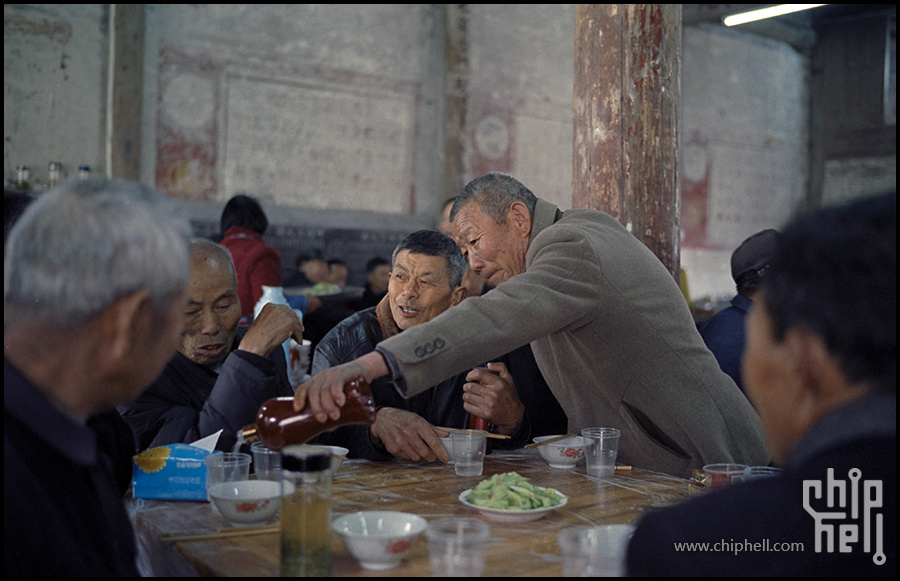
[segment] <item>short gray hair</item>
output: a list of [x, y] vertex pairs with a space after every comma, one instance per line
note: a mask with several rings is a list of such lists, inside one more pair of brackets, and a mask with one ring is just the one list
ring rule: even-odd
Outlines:
[[28, 207], [11, 231], [4, 267], [4, 297], [5, 327], [29, 319], [71, 328], [88, 321], [108, 308], [119, 298], [142, 289], [148, 292], [156, 309], [162, 311], [168, 302], [186, 289], [189, 275], [188, 242], [191, 232], [188, 220], [178, 214], [178, 206], [174, 201], [141, 184], [119, 180], [92, 179], [81, 181], [70, 181], [42, 195]]
[[450, 213], [451, 223], [459, 211], [470, 201], [476, 202], [482, 209], [484, 213], [493, 219], [495, 223], [503, 226], [506, 222], [507, 211], [514, 202], [522, 202], [528, 209], [529, 213], [533, 216], [535, 210], [537, 198], [525, 185], [508, 175], [498, 172], [491, 172], [473, 180], [466, 185], [456, 199]]
[[392, 255], [391, 264], [392, 269], [399, 253], [405, 250], [413, 254], [418, 254], [443, 257], [447, 261], [450, 278], [450, 287], [454, 288], [461, 285], [467, 267], [467, 263], [458, 246], [452, 239], [436, 230], [420, 230], [407, 235], [396, 247]]

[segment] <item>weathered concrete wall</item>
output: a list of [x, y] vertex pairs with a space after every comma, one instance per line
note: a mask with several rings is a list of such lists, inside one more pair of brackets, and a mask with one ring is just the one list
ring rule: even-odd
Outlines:
[[685, 29], [681, 111], [682, 248], [681, 263], [688, 276], [692, 297], [733, 295], [736, 289], [730, 272], [730, 254], [745, 238], [764, 228], [779, 228], [803, 198], [805, 190], [807, 130], [807, 97], [803, 57], [785, 44], [722, 27], [694, 26]]
[[[453, 71], [448, 71], [447, 27], [461, 24], [446, 5], [147, 5], [145, 13], [143, 99], [130, 114], [142, 116], [141, 179], [181, 199], [200, 230], [212, 233], [226, 199], [242, 190], [261, 198], [271, 218], [273, 238], [289, 264], [302, 246], [328, 242], [336, 231], [360, 233], [333, 246], [389, 248], [397, 236], [416, 228], [432, 226], [454, 178], [447, 175], [447, 114]], [[728, 267], [731, 250], [746, 236], [762, 228], [779, 226], [799, 202], [807, 183], [807, 82], [804, 58], [782, 43], [719, 27], [685, 27], [683, 42], [679, 172], [682, 180], [681, 265], [688, 273], [693, 297], [729, 295], [734, 291]], [[463, 182], [489, 170], [507, 171], [562, 208], [572, 207], [574, 5], [453, 5], [464, 11], [464, 29], [454, 48], [465, 48], [465, 96], [452, 104], [466, 113], [458, 135]], [[4, 5], [4, 153], [6, 182], [12, 181], [16, 164], [30, 165], [38, 181], [45, 180], [48, 161], [61, 161], [71, 176], [78, 164], [89, 164], [101, 175], [106, 169], [109, 20], [107, 5]], [[828, 160], [825, 171], [824, 201], [856, 194], [863, 185], [896, 184], [896, 158], [861, 155]]]
[[84, 164], [102, 172], [105, 151], [107, 62], [107, 10], [104, 4], [74, 5], [4, 4], [4, 176], [6, 184], [13, 182], [17, 165], [30, 166], [32, 181], [40, 186], [46, 183], [48, 162], [62, 162], [64, 175], [76, 176], [78, 166]]
[[484, 5], [472, 4], [468, 126], [465, 133], [468, 144], [466, 162], [469, 180], [491, 170], [509, 173], [521, 181], [539, 196], [549, 200], [566, 209], [572, 207], [572, 171], [574, 43], [574, 5]]

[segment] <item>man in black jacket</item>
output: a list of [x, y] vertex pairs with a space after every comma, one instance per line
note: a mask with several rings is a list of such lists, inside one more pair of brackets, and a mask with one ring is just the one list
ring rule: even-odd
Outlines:
[[[374, 381], [371, 386], [378, 412], [374, 425], [347, 425], [315, 438], [314, 442], [340, 445], [349, 448], [351, 456], [379, 460], [395, 456], [418, 461], [449, 460], [438, 438], [448, 435], [434, 426], [465, 428], [468, 413], [490, 420], [496, 433], [512, 436], [509, 440], [495, 440], [494, 446], [521, 447], [531, 436], [531, 426], [521, 398], [526, 390], [513, 379], [506, 363], [500, 360], [486, 364], [490, 371], [479, 368], [460, 374], [413, 398], [404, 399], [384, 377]], [[374, 350], [377, 342], [432, 319], [466, 298], [466, 289], [461, 285], [466, 263], [455, 241], [437, 231], [421, 230], [411, 234], [398, 244], [393, 254], [387, 295], [378, 304], [345, 319], [320, 342], [315, 351], [312, 373], [348, 361]], [[539, 373], [529, 381], [543, 384]]]
[[734, 576], [896, 576], [896, 195], [892, 193], [823, 209], [794, 221], [782, 231], [760, 298], [749, 312], [743, 369], [748, 395], [759, 412], [772, 459], [784, 469], [778, 476], [732, 484], [674, 507], [650, 513], [639, 523], [628, 548], [628, 573], [633, 576], [729, 577]]
[[157, 446], [181, 442], [188, 443], [223, 430], [215, 448], [225, 451], [232, 451], [239, 429], [254, 422], [260, 404], [271, 398], [294, 393], [288, 380], [286, 358], [282, 343], [291, 337], [301, 342], [303, 326], [296, 314], [286, 305], [267, 304], [242, 336], [237, 332], [241, 311], [234, 268], [228, 250], [208, 240], [196, 239], [191, 242], [191, 272], [184, 324], [177, 352], [156, 381], [134, 401], [119, 407], [119, 411], [133, 431], [138, 452]]

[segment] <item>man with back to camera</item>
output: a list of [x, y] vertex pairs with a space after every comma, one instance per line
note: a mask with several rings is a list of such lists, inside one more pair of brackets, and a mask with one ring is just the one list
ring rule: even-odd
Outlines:
[[357, 374], [370, 380], [388, 374], [401, 394], [412, 395], [478, 361], [491, 358], [530, 342], [542, 374], [576, 430], [597, 425], [622, 429], [619, 457], [622, 462], [687, 478], [693, 470], [711, 462], [768, 463], [759, 418], [733, 381], [723, 373], [700, 337], [678, 285], [658, 259], [613, 217], [595, 210], [559, 210], [507, 175], [492, 172], [469, 183], [458, 197], [450, 214], [457, 240], [473, 269], [495, 288], [481, 297], [472, 297], [429, 322], [383, 341], [373, 352], [341, 366], [322, 371], [296, 390], [295, 405], [298, 409], [308, 400], [319, 421], [339, 417], [343, 382]]
[[121, 415], [131, 426], [138, 451], [178, 442], [189, 443], [223, 429], [215, 448], [230, 452], [236, 443], [238, 430], [255, 421], [259, 406], [270, 398], [292, 395], [293, 391], [288, 379], [286, 358], [282, 345], [289, 337], [302, 342], [303, 325], [290, 307], [270, 303], [264, 306], [245, 333], [239, 333], [238, 326], [241, 314], [234, 269], [228, 250], [208, 240], [193, 239], [190, 246], [190, 277], [187, 302], [183, 305], [185, 318], [177, 350], [159, 377], [135, 400], [119, 407]]
[[766, 274], [773, 256], [779, 233], [773, 229], [766, 229], [749, 237], [741, 243], [731, 256], [731, 272], [737, 287], [738, 294], [732, 298], [730, 306], [713, 315], [700, 329], [700, 334], [707, 346], [713, 353], [723, 371], [731, 377], [741, 391], [745, 392], [741, 372], [741, 360], [745, 342], [745, 317], [755, 299], [760, 284]]
[[103, 453], [90, 420], [137, 396], [159, 373], [177, 345], [188, 277], [187, 241], [191, 228], [174, 203], [143, 185], [117, 180], [93, 180], [67, 182], [35, 199], [13, 228], [6, 248], [4, 302], [4, 566], [5, 576], [138, 576], [134, 533], [113, 475], [113, 459]]
[[[497, 440], [498, 447], [520, 447], [529, 440], [530, 430], [524, 407], [506, 365], [500, 361], [487, 364], [497, 375], [478, 369], [452, 377], [434, 388], [407, 399], [401, 397], [386, 379], [376, 379], [370, 384], [377, 409], [375, 424], [344, 426], [316, 437], [313, 442], [348, 447], [351, 456], [383, 461], [395, 456], [415, 461], [448, 461], [447, 453], [437, 438], [448, 435], [434, 426], [465, 428], [467, 412], [484, 417], [496, 426], [494, 432], [511, 436], [511, 440]], [[466, 291], [461, 285], [466, 263], [455, 242], [437, 231], [419, 230], [405, 237], [395, 248], [392, 258], [387, 294], [376, 307], [371, 307], [349, 317], [329, 332], [316, 348], [312, 369], [313, 373], [354, 359], [363, 354], [372, 352], [379, 342], [430, 320], [465, 299]], [[477, 407], [463, 403], [467, 382], [479, 382], [486, 396]]]
[[[890, 193], [821, 209], [796, 219], [782, 230], [769, 273], [747, 319], [747, 345], [742, 367], [747, 393], [761, 416], [772, 458], [784, 470], [777, 476], [729, 485], [676, 506], [648, 513], [638, 525], [628, 548], [627, 564], [629, 575], [706, 577], [755, 576], [896, 576], [896, 194]], [[705, 544], [708, 550], [685, 550], [691, 543]]]

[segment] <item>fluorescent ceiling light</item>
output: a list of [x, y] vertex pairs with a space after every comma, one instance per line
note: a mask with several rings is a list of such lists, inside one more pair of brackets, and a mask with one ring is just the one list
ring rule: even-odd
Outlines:
[[783, 15], [825, 5], [823, 4], [785, 4], [728, 16], [724, 20], [725, 26], [733, 26], [759, 20]]

